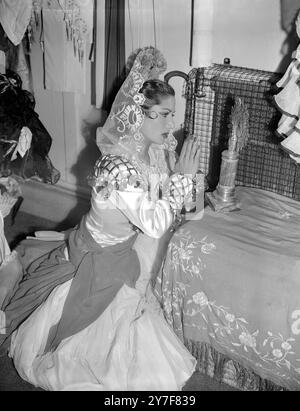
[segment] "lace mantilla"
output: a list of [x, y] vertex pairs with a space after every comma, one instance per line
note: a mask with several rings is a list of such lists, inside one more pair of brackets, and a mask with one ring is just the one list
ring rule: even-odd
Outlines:
[[[166, 70], [167, 66], [166, 61], [161, 52], [153, 47], [146, 47], [139, 50], [137, 54], [135, 52], [133, 65], [128, 75], [116, 96], [109, 115], [103, 127], [97, 129], [97, 143], [100, 149], [101, 153], [106, 154], [122, 155], [126, 154], [130, 160], [142, 151], [144, 137], [141, 131], [145, 116], [142, 106], [145, 101], [145, 96], [139, 92], [145, 81], [157, 78]], [[176, 139], [170, 135], [165, 148], [173, 151], [176, 146]]]

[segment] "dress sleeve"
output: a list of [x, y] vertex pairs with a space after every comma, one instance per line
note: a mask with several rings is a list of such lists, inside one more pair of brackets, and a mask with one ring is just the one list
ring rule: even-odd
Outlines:
[[178, 173], [174, 173], [170, 178], [165, 188], [163, 196], [169, 199], [170, 206], [175, 213], [181, 211], [184, 206], [188, 206], [193, 200], [193, 196], [194, 182], [190, 176]]
[[150, 237], [159, 238], [165, 233], [174, 221], [176, 213], [181, 209], [186, 198], [190, 193], [192, 186], [192, 180], [179, 174], [175, 174], [168, 179], [163, 188], [158, 180], [156, 190], [150, 187], [150, 184], [146, 177], [140, 174], [130, 163], [122, 158], [115, 156], [105, 156], [100, 159], [96, 165], [92, 185], [94, 193], [97, 197], [98, 203], [100, 197], [103, 208], [107, 209], [109, 207], [120, 210], [128, 219], [133, 224]]

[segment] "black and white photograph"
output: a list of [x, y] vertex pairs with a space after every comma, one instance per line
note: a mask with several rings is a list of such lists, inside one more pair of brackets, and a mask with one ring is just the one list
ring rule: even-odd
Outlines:
[[0, 0], [0, 392], [102, 391], [99, 405], [136, 408], [149, 406], [198, 407], [202, 404], [201, 391], [300, 391], [300, 0]]

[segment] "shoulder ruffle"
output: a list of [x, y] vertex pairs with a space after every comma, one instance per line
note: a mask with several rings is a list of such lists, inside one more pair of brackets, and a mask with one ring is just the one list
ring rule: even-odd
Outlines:
[[130, 161], [123, 157], [115, 155], [102, 155], [95, 165], [93, 174], [88, 179], [90, 185], [95, 189], [97, 193], [101, 193], [104, 199], [108, 198], [113, 190], [126, 191], [130, 188], [137, 189], [141, 189], [144, 191], [148, 189], [148, 185], [144, 178], [140, 175], [134, 166], [130, 162]]

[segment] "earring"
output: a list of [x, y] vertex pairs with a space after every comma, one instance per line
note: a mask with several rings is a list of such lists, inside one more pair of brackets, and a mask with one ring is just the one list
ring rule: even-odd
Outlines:
[[159, 118], [158, 117], [158, 113], [157, 113], [154, 111], [150, 111], [148, 115], [149, 118], [154, 120], [155, 119]]

